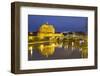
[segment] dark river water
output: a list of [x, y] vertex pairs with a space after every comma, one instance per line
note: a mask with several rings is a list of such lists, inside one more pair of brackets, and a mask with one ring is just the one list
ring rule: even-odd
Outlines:
[[80, 45], [75, 45], [75, 43], [71, 43], [70, 45], [66, 43], [58, 43], [48, 42], [44, 42], [42, 43], [38, 43], [29, 45], [28, 48], [28, 60], [46, 60], [61, 59], [76, 59], [83, 58], [87, 58], [88, 56], [86, 55], [88, 55], [87, 51], [88, 53], [87, 49], [85, 49], [79, 46]]

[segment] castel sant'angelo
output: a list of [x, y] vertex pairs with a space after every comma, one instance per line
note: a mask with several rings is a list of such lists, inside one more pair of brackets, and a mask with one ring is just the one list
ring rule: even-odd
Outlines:
[[60, 33], [56, 33], [56, 30], [54, 26], [47, 23], [41, 25], [37, 34], [37, 36], [41, 37], [39, 38], [50, 37], [55, 37], [62, 36], [64, 35]]

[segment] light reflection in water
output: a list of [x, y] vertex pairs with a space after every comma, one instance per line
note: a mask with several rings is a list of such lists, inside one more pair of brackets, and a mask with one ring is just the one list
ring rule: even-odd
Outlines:
[[[48, 58], [53, 56], [55, 59], [57, 55], [56, 56], [56, 52], [62, 51], [67, 54], [65, 55], [68, 56], [69, 56], [74, 53], [78, 51], [79, 51], [79, 52], [81, 56], [78, 58], [87, 58], [88, 56], [88, 51], [86, 45], [84, 48], [84, 45], [82, 43], [78, 42], [80, 44], [74, 43], [76, 42], [71, 42], [71, 44], [67, 42], [59, 42], [61, 43], [55, 42], [48, 42], [44, 43], [40, 43], [31, 45], [30, 44], [28, 49], [29, 51], [29, 56], [31, 56], [30, 60], [31, 58], [32, 60], [32, 56], [36, 54], [33, 53], [33, 51], [38, 51], [38, 54], [44, 57], [44, 58]], [[58, 56], [60, 56], [59, 54]]]
[[28, 49], [30, 53], [31, 57], [33, 53], [33, 47], [31, 46], [29, 46]]
[[39, 48], [41, 55], [48, 57], [48, 56], [53, 54], [55, 49], [55, 44], [53, 42], [52, 44], [46, 45], [41, 44]]

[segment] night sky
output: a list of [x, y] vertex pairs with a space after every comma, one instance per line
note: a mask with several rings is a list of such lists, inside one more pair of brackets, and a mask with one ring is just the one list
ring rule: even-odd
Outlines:
[[54, 26], [56, 30], [56, 32], [66, 32], [64, 31], [68, 32], [66, 31], [75, 32], [85, 32], [86, 34], [87, 30], [88, 18], [86, 17], [81, 17], [67, 16], [52, 16], [48, 15], [50, 16], [40, 15], [28, 15], [28, 32], [37, 32], [40, 26], [43, 24], [48, 22], [48, 24], [54, 25]]

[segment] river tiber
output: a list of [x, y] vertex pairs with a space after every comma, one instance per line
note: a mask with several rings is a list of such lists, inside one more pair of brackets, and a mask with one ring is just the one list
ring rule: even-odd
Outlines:
[[87, 34], [83, 32], [77, 32], [67, 31], [57, 32], [55, 26], [47, 22], [46, 22], [42, 24], [41, 24], [37, 30], [36, 32], [28, 32], [28, 60], [45, 60], [60, 59], [72, 59], [87, 58], [88, 56], [88, 51]]

